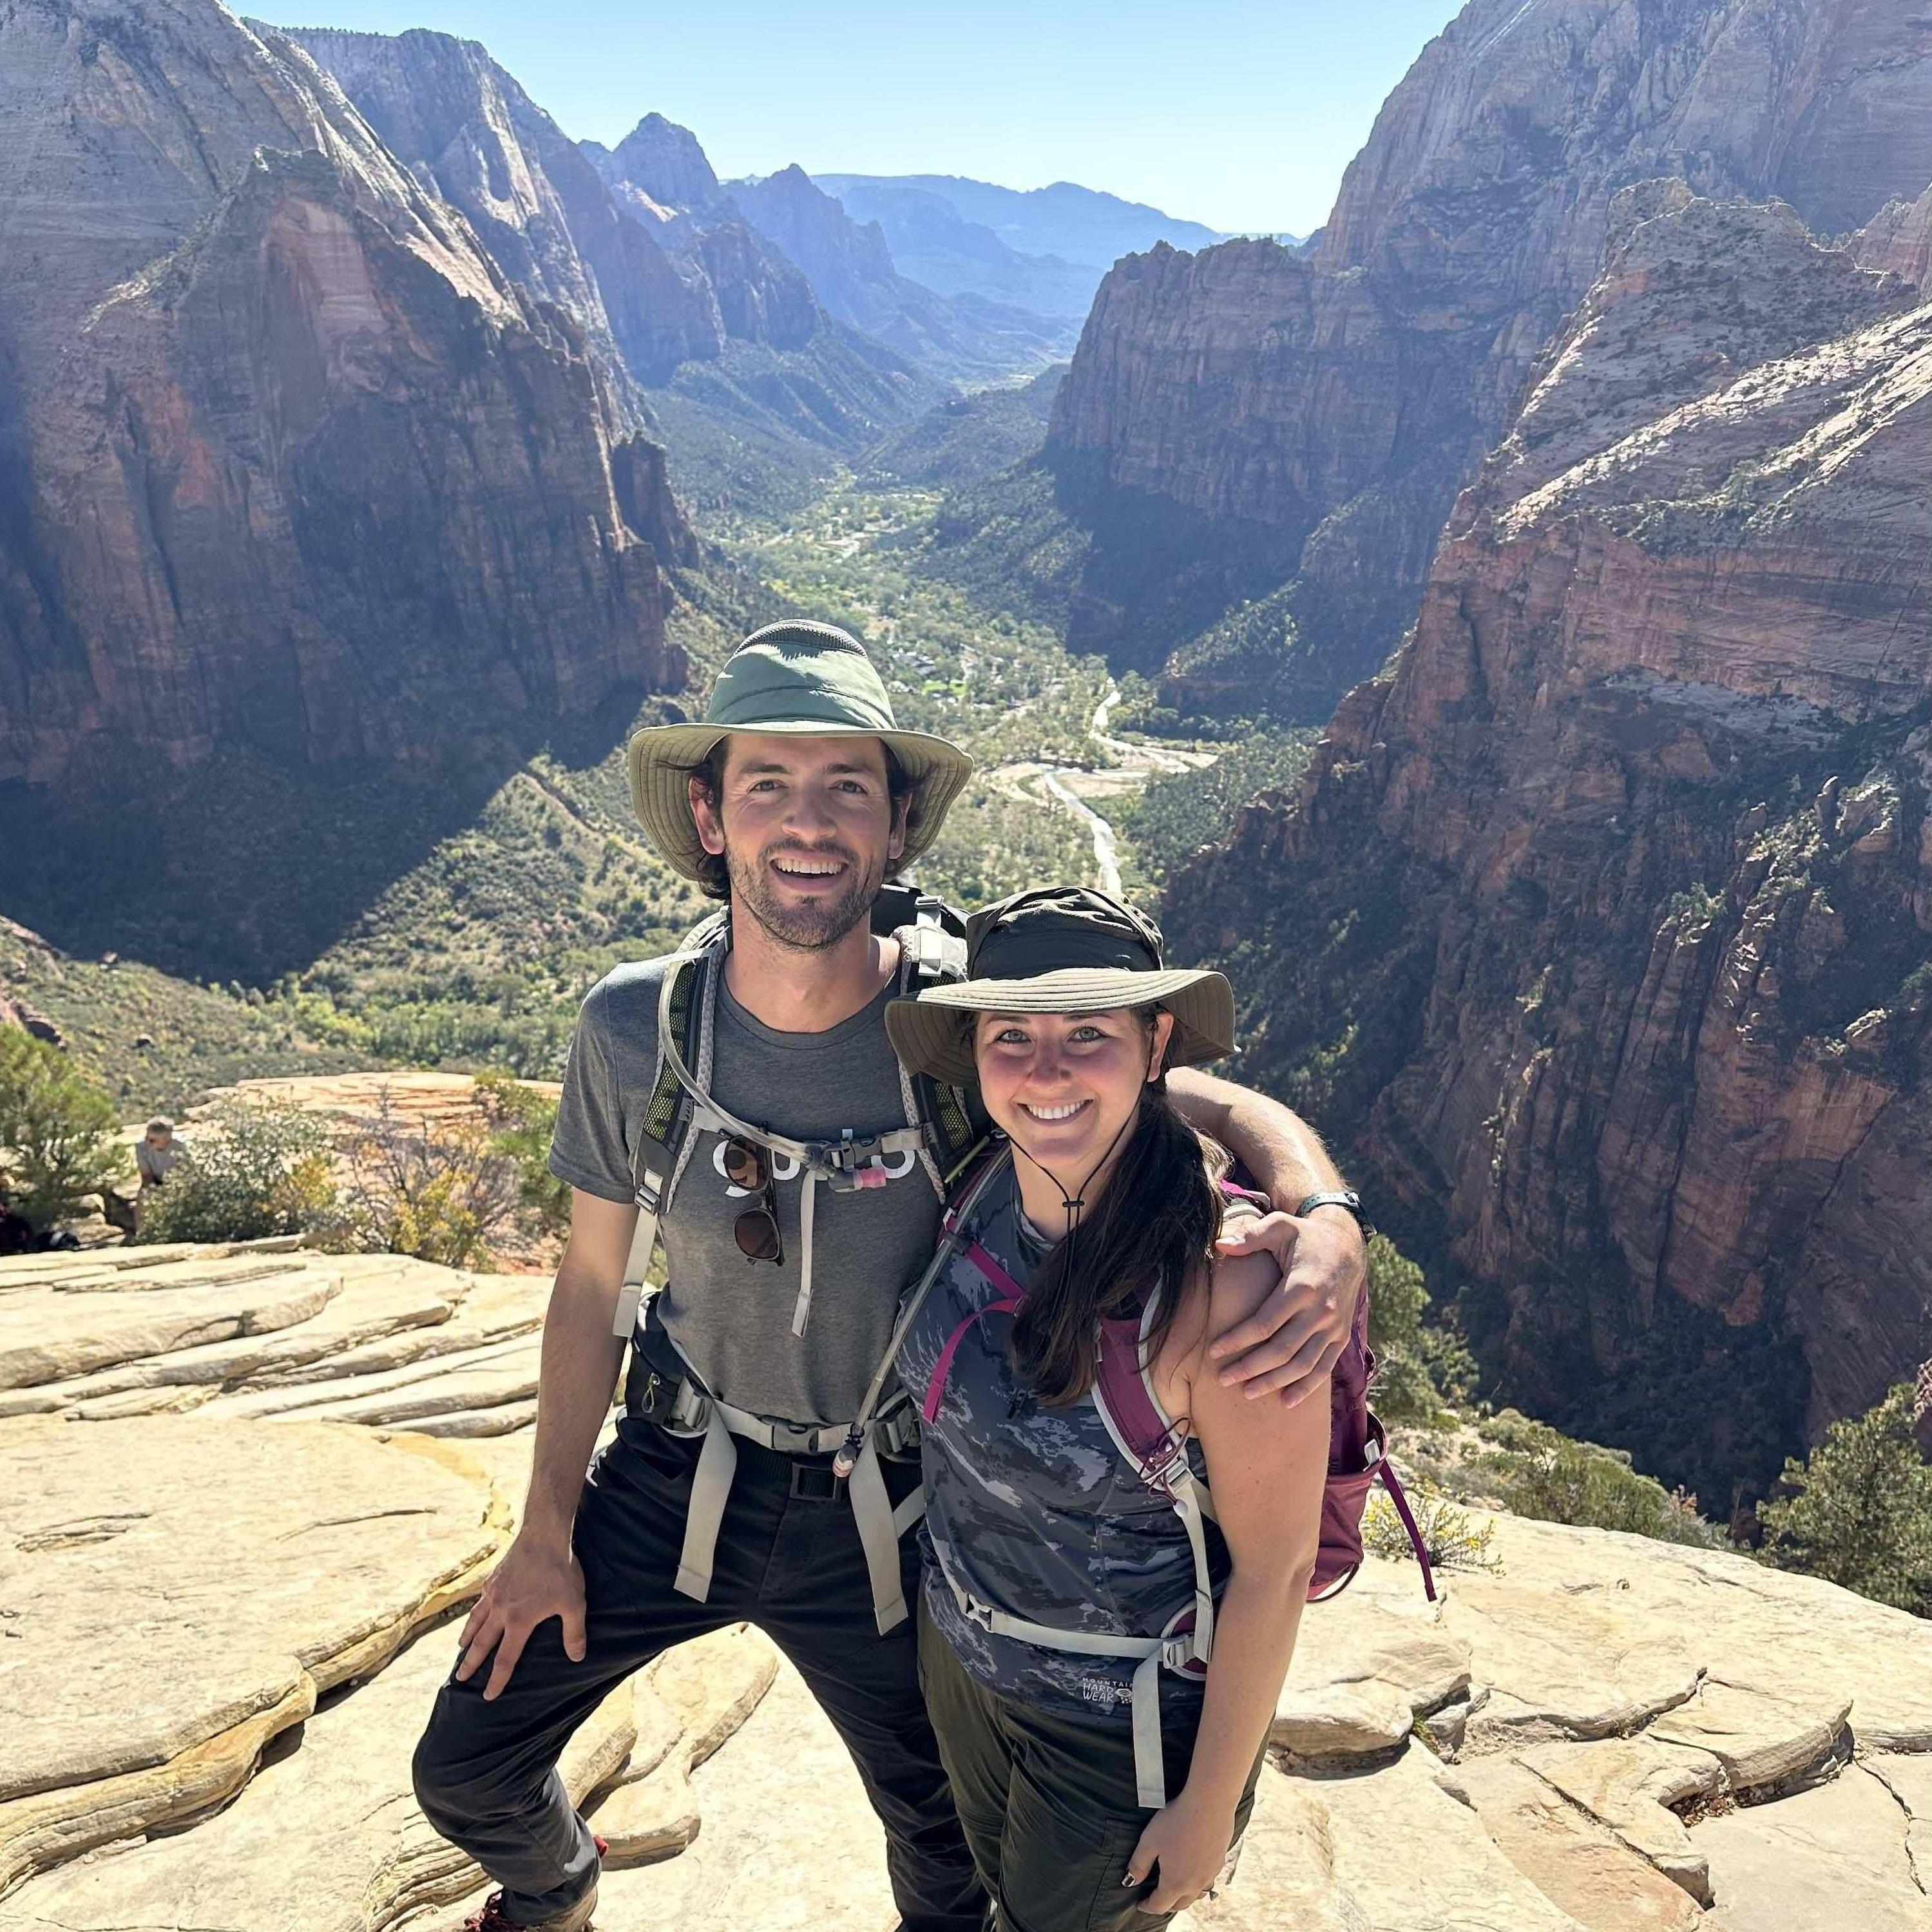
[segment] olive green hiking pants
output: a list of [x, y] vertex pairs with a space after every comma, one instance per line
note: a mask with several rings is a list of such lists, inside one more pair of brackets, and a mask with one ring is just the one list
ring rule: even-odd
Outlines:
[[[968, 1676], [922, 1604], [918, 1613], [921, 1684], [962, 1824], [982, 1882], [994, 1901], [997, 1932], [1158, 1932], [1174, 1916], [1142, 1909], [1154, 1881], [1131, 1888], [1123, 1884], [1130, 1857], [1153, 1814], [1138, 1806], [1132, 1742], [1128, 1727], [1082, 1722], [1002, 1698]], [[1175, 1699], [1162, 1724], [1167, 1791], [1178, 1795], [1186, 1781], [1199, 1714], [1198, 1700]], [[1258, 1756], [1236, 1814], [1236, 1840], [1246, 1826], [1264, 1753]]]

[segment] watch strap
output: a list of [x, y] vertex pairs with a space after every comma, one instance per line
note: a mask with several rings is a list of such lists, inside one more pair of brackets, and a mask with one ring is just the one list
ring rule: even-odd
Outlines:
[[1330, 1205], [1342, 1208], [1357, 1220], [1366, 1240], [1375, 1231], [1363, 1206], [1360, 1197], [1354, 1190], [1316, 1191], [1304, 1198], [1294, 1210], [1297, 1218], [1305, 1216], [1319, 1208]]

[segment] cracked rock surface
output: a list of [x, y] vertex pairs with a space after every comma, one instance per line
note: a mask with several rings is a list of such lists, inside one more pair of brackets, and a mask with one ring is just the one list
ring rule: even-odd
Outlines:
[[[476, 1277], [392, 1258], [316, 1256], [278, 1247], [44, 1258], [39, 1277], [0, 1271], [25, 1361], [64, 1344], [46, 1306], [80, 1304], [112, 1360], [0, 1393], [40, 1406], [0, 1422], [0, 1932], [452, 1932], [488, 1889], [482, 1876], [429, 1832], [410, 1794], [408, 1756], [454, 1646], [453, 1622], [512, 1531], [529, 1469], [528, 1378], [548, 1284], [538, 1277]], [[1342, 1597], [1308, 1610], [1238, 1871], [1187, 1932], [1832, 1932], [1932, 1928], [1932, 1625], [1736, 1556], [1503, 1516], [1493, 1520], [1498, 1572], [1450, 1575], [1430, 1606], [1412, 1568], [1372, 1559]], [[739, 1628], [670, 1651], [601, 1708], [573, 1746], [566, 1779], [612, 1848], [597, 1922], [604, 1932], [866, 1932], [892, 1918], [881, 1834], [845, 1752], [797, 1676], [758, 1632]], [[184, 1294], [207, 1297], [240, 1326], [217, 1339], [148, 1318]], [[188, 1414], [114, 1415], [110, 1405], [161, 1400], [198, 1404]], [[483, 1432], [456, 1443], [421, 1432], [454, 1424]], [[319, 1305], [290, 1317], [291, 1292]]]

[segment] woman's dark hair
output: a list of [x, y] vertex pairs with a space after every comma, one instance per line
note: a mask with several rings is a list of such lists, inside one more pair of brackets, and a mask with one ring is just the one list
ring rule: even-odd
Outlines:
[[[1221, 1195], [1209, 1169], [1224, 1162], [1175, 1112], [1166, 1097], [1164, 1076], [1142, 1090], [1135, 1124], [1102, 1194], [1072, 1235], [1058, 1242], [1034, 1269], [1012, 1334], [1011, 1358], [1018, 1376], [1047, 1404], [1061, 1405], [1079, 1400], [1093, 1385], [1097, 1367], [1098, 1322], [1102, 1318], [1139, 1318], [1151, 1294], [1166, 1286], [1148, 1337], [1150, 1359], [1165, 1341], [1181, 1306], [1183, 1288], [1196, 1264], [1207, 1262], [1222, 1222]], [[1142, 1014], [1150, 1038], [1153, 1015]]]
[[[694, 765], [675, 767], [688, 778], [697, 779], [707, 800], [718, 809], [722, 794], [728, 738], [721, 738], [704, 759]], [[704, 896], [722, 902], [730, 898], [728, 868], [724, 856], [704, 853], [699, 859], [698, 884]], [[912, 791], [912, 783], [890, 745], [881, 742], [890, 799], [894, 810]]]

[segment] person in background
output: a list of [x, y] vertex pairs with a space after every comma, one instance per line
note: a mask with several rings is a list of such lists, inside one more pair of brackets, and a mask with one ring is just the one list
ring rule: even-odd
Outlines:
[[940, 1754], [999, 1932], [1150, 1932], [1212, 1888], [1245, 1824], [1318, 1552], [1330, 1422], [1325, 1373], [1300, 1406], [1255, 1401], [1222, 1383], [1207, 1352], [1212, 1339], [1263, 1306], [1280, 1280], [1273, 1256], [1216, 1254], [1224, 1218], [1223, 1164], [1168, 1100], [1166, 1072], [1232, 1050], [1233, 995], [1218, 972], [1166, 968], [1153, 922], [1097, 891], [1071, 887], [1016, 894], [968, 921], [968, 977], [889, 1004], [886, 1028], [904, 1064], [938, 1081], [971, 1081], [1008, 1144], [956, 1194], [956, 1245], [901, 1317], [898, 1368], [922, 1410], [926, 1564], [918, 1618], [922, 1680]]
[[164, 1186], [168, 1174], [188, 1152], [186, 1144], [176, 1136], [172, 1121], [158, 1114], [149, 1119], [135, 1150], [140, 1186], [136, 1208], [136, 1226], [137, 1231], [157, 1192]]

